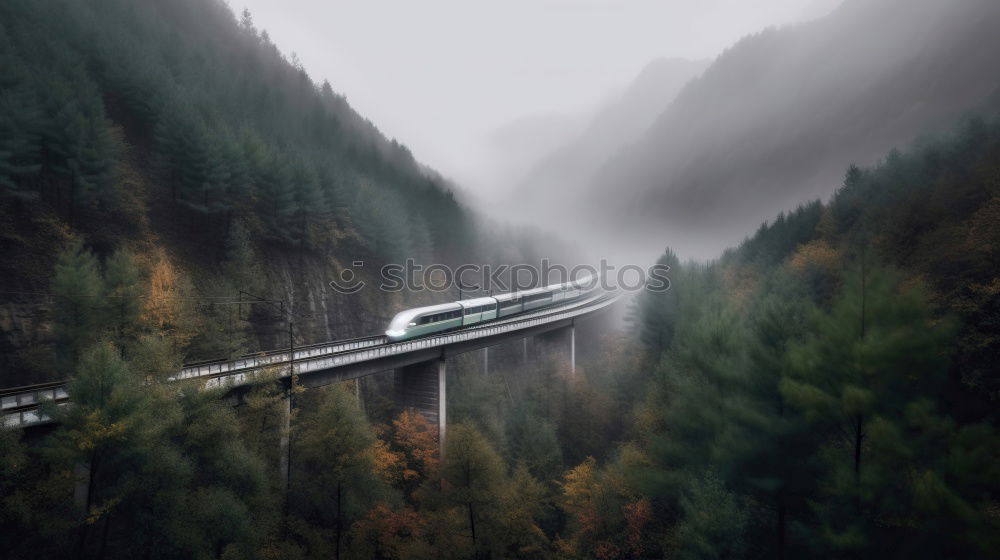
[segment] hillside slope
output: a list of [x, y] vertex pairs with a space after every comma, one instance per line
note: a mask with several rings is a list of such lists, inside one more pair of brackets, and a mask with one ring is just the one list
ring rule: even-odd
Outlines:
[[901, 146], [981, 102], [1000, 87], [1000, 76], [993, 70], [1000, 51], [1000, 4], [987, 0], [908, 2], [900, 0], [848, 1], [827, 17], [800, 25], [768, 30], [743, 40], [726, 51], [659, 116], [649, 115], [651, 128], [627, 148], [610, 157], [611, 162], [587, 181], [579, 184], [568, 204], [573, 223], [585, 223], [597, 239], [612, 234], [618, 245], [640, 246], [648, 253], [662, 249], [656, 243], [665, 238], [683, 255], [711, 256], [749, 232], [776, 207], [791, 208], [804, 201], [832, 194], [848, 164], [871, 165], [893, 146]]
[[812, 202], [763, 224], [753, 236], [712, 263], [682, 263], [668, 250], [661, 261], [671, 266], [671, 290], [644, 293], [637, 309], [637, 337], [646, 349], [648, 367], [656, 371], [635, 417], [638, 446], [646, 453], [638, 484], [676, 539], [660, 538], [680, 556], [711, 553], [732, 558], [994, 558], [1000, 548], [1000, 520], [996, 515], [1000, 474], [994, 459], [1000, 449], [1000, 370], [995, 366], [1000, 347], [1000, 180], [1000, 114], [997, 106], [906, 152], [891, 151], [877, 167], [848, 169], [845, 181], [828, 203]]
[[[316, 84], [299, 65], [286, 59], [247, 13], [238, 19], [221, 0], [96, 0], [92, 2], [14, 0], [0, 4], [0, 253], [0, 359], [3, 386], [53, 376], [50, 347], [53, 263], [58, 252], [78, 238], [103, 261], [120, 248], [136, 255], [147, 282], [153, 283], [154, 271], [170, 271], [166, 292], [196, 303], [200, 317], [229, 316], [209, 303], [234, 299], [245, 291], [264, 299], [283, 300], [298, 317], [299, 343], [378, 331], [399, 297], [342, 297], [327, 284], [358, 259], [371, 264], [360, 274], [375, 275], [381, 262], [467, 259], [478, 242], [465, 212], [443, 180], [419, 164], [405, 147], [385, 137], [326, 83]], [[252, 315], [254, 329], [237, 351], [287, 344], [283, 318], [258, 306], [240, 310]], [[217, 358], [220, 346], [204, 339], [214, 326], [205, 322], [185, 347], [186, 358]]]
[[663, 112], [685, 85], [700, 74], [708, 65], [708, 61], [694, 61], [676, 58], [662, 58], [650, 62], [625, 89], [595, 111], [583, 128], [562, 144], [544, 153], [535, 155], [535, 161], [512, 185], [509, 200], [527, 199], [533, 202], [532, 207], [526, 209], [528, 215], [541, 218], [541, 212], [532, 212], [532, 208], [540, 210], [574, 194], [579, 185], [588, 181], [612, 155], [624, 148], [647, 129], [650, 123], [650, 116]]

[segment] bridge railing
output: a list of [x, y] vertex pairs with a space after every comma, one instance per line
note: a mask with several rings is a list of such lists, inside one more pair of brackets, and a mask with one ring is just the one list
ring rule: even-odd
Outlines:
[[[454, 332], [401, 342], [389, 342], [383, 335], [300, 347], [294, 351], [294, 373], [299, 374], [328, 369], [365, 361], [507, 333], [590, 313], [611, 305], [620, 297], [615, 293], [609, 293], [571, 305], [541, 310], [533, 313], [506, 318]], [[54, 400], [62, 407], [70, 402], [65, 380], [26, 387], [0, 390], [0, 411], [2, 418], [0, 426], [9, 428], [24, 427], [45, 423], [51, 420], [39, 410], [38, 404], [46, 400]], [[172, 380], [206, 378], [206, 388], [236, 386], [251, 382], [257, 373], [266, 367], [279, 366], [289, 363], [287, 351], [272, 351], [260, 355], [243, 357], [236, 360], [186, 365]], [[290, 374], [286, 366], [279, 376], [286, 377]]]
[[[245, 357], [230, 361], [216, 361], [186, 365], [178, 375], [171, 378], [171, 380], [213, 376], [235, 371], [261, 368], [288, 362], [288, 352], [278, 350]], [[295, 361], [302, 360], [339, 352], [355, 350], [384, 343], [385, 339], [382, 335], [363, 338], [306, 346], [294, 350]]]
[[66, 382], [54, 382], [23, 388], [13, 388], [0, 391], [0, 413], [2, 413], [2, 427], [20, 427], [48, 422], [50, 418], [39, 410], [39, 405], [46, 401], [55, 401], [61, 406], [67, 404], [69, 397], [66, 388]]
[[[424, 349], [445, 346], [460, 342], [493, 336], [562, 320], [594, 312], [617, 301], [619, 294], [610, 294], [586, 302], [573, 308], [554, 312], [550, 309], [532, 315], [513, 317], [500, 323], [466, 329], [461, 331], [407, 341], [384, 344], [374, 348], [356, 351], [347, 351], [315, 359], [294, 362], [294, 373], [299, 374], [323, 370]], [[236, 386], [251, 381], [254, 371], [244, 371], [228, 375], [219, 375], [206, 382], [206, 387]], [[287, 369], [282, 374], [282, 378], [289, 375]]]

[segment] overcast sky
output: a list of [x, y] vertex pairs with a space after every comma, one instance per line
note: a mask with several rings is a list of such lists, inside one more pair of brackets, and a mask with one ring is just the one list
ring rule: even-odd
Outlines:
[[345, 94], [352, 106], [387, 134], [410, 147], [418, 159], [475, 191], [477, 174], [483, 169], [487, 139], [495, 130], [525, 115], [583, 113], [626, 84], [649, 62], [658, 57], [710, 58], [749, 32], [802, 19], [804, 14], [832, 0], [491, 0], [229, 0], [235, 12], [249, 7], [257, 27], [266, 30], [285, 55], [295, 52], [314, 81], [329, 80], [335, 91]]

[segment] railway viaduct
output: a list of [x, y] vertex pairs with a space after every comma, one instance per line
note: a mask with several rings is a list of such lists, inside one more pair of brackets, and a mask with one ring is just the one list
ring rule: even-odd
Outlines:
[[[281, 475], [287, 479], [287, 452], [293, 381], [309, 389], [392, 370], [396, 372], [396, 403], [405, 408], [414, 407], [438, 427], [439, 443], [443, 452], [447, 426], [446, 393], [446, 360], [450, 357], [478, 350], [484, 350], [484, 367], [488, 369], [489, 347], [521, 340], [524, 346], [524, 360], [528, 361], [527, 340], [540, 335], [568, 338], [571, 371], [575, 371], [575, 326], [577, 322], [599, 313], [619, 301], [620, 293], [606, 292], [586, 299], [411, 340], [392, 342], [382, 335], [310, 345], [290, 350], [268, 352], [232, 360], [206, 362], [187, 365], [170, 380], [199, 380], [208, 388], [223, 388], [228, 399], [237, 404], [263, 371], [278, 371], [278, 381], [285, 389], [283, 415]], [[72, 405], [67, 380], [18, 388], [0, 389], [0, 411], [3, 428], [36, 430], [53, 422], [38, 406], [48, 399], [62, 406]]]

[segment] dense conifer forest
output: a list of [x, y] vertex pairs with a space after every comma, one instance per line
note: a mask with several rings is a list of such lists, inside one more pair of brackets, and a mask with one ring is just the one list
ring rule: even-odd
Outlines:
[[[889, 154], [875, 168], [849, 168], [835, 197], [782, 214], [712, 263], [680, 262], [669, 248], [659, 261], [671, 267], [669, 292], [645, 292], [633, 301], [627, 325], [583, 349], [575, 376], [561, 352], [542, 346], [529, 364], [499, 356], [486, 376], [476, 355], [449, 364], [448, 437], [440, 455], [435, 427], [413, 410], [396, 410], [379, 385], [350, 382], [294, 393], [288, 458], [279, 457], [285, 395], [266, 370], [238, 408], [194, 382], [166, 382], [191, 357], [236, 355], [255, 348], [255, 316], [230, 316], [228, 308], [194, 303], [240, 291], [265, 294], [274, 285], [268, 255], [293, 253], [304, 262], [321, 257], [330, 271], [357, 254], [381, 263], [411, 256], [449, 261], [478, 252], [496, 260], [525, 258], [535, 234], [479, 228], [443, 180], [359, 116], [327, 84], [315, 85], [293, 58], [287, 61], [246, 12], [238, 16], [216, 0], [5, 1], [0, 6], [0, 289], [10, 305], [25, 305], [35, 293], [45, 293], [46, 346], [25, 343], [3, 360], [1, 379], [70, 378], [71, 407], [44, 406], [59, 422], [30, 438], [0, 427], [0, 552], [8, 558], [521, 559], [995, 558], [1000, 550], [1000, 374], [1000, 117], [994, 104], [963, 120], [952, 131]], [[361, 311], [374, 315], [386, 304], [363, 299]], [[288, 485], [277, 473], [288, 459]]]
[[6, 325], [0, 343], [8, 385], [66, 378], [42, 349], [60, 343], [59, 333], [46, 328], [55, 312], [52, 298], [108, 296], [74, 278], [52, 279], [52, 263], [63, 248], [76, 242], [106, 265], [117, 251], [131, 252], [146, 292], [144, 316], [160, 315], [156, 321], [173, 332], [173, 342], [186, 361], [214, 359], [288, 344], [284, 316], [263, 304], [238, 309], [230, 303], [238, 299], [283, 300], [299, 320], [298, 344], [371, 334], [402, 301], [346, 301], [325, 285], [359, 260], [370, 264], [361, 274], [375, 275], [382, 263], [422, 262], [521, 261], [534, 237], [487, 224], [458, 201], [450, 183], [415, 160], [406, 147], [384, 136], [327, 83], [314, 83], [294, 56], [286, 57], [253, 22], [251, 14], [235, 15], [225, 3], [214, 0], [128, 2], [116, 0], [35, 2], [16, 0], [0, 6], [0, 258], [0, 323]]
[[1000, 379], [995, 365], [1000, 345], [995, 245], [1000, 238], [1000, 119], [993, 108], [960, 124], [953, 132], [903, 152], [893, 151], [874, 169], [848, 169], [843, 185], [830, 202], [809, 204], [762, 226], [757, 233], [710, 265], [682, 264], [668, 251], [662, 260], [674, 267], [672, 292], [646, 296], [636, 315], [650, 370], [655, 376], [636, 415], [635, 437], [645, 451], [644, 463], [633, 471], [635, 488], [647, 493], [666, 526], [667, 544], [682, 558], [754, 557], [988, 558], [1000, 551], [998, 505], [1000, 438], [996, 429]]
[[[448, 249], [462, 242], [463, 214], [446, 184], [417, 163], [405, 147], [384, 137], [325, 82], [316, 85], [294, 59], [288, 62], [264, 32], [256, 29], [248, 12], [237, 25], [222, 2], [193, 0], [174, 2], [5, 2], [0, 37], [3, 71], [2, 176], [5, 215], [22, 221], [7, 224], [6, 242], [23, 251], [10, 231], [13, 226], [44, 228], [46, 218], [97, 237], [94, 246], [155, 232], [218, 240], [213, 248], [218, 251], [236, 223], [243, 223], [255, 239], [327, 251], [332, 242], [356, 243], [385, 259]], [[5, 279], [16, 287], [18, 277]]]

